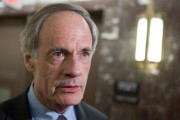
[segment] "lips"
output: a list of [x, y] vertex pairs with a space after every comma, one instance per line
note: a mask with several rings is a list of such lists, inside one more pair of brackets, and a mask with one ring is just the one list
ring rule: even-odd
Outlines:
[[59, 86], [61, 87], [57, 87], [59, 88], [64, 92], [68, 93], [72, 93], [77, 92], [80, 87], [81, 86]]

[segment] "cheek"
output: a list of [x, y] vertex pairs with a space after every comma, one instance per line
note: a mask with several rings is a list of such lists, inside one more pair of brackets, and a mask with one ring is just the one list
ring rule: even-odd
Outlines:
[[88, 75], [91, 65], [91, 60], [88, 65], [87, 63], [86, 69], [85, 67], [86, 70], [84, 71], [87, 72]]
[[84, 64], [81, 66], [83, 71], [82, 72], [83, 74], [88, 75], [90, 69], [91, 63], [87, 63], [85, 64]]
[[42, 86], [46, 86], [45, 87], [46, 90], [44, 90], [49, 92], [47, 93], [51, 92], [52, 94], [53, 85], [57, 72], [55, 71], [57, 71], [56, 67], [49, 64], [41, 64], [43, 63], [39, 64], [38, 74], [37, 72], [38, 76], [38, 78], [37, 78]]
[[83, 69], [82, 74], [85, 81], [86, 84], [88, 78], [90, 67], [91, 64], [86, 64]]
[[[40, 60], [38, 67], [41, 72], [42, 75], [47, 76], [53, 76], [53, 74], [55, 74], [58, 68], [56, 68], [60, 65], [58, 64], [52, 64], [48, 62], [44, 61], [41, 62]], [[42, 77], [42, 76], [41, 75], [41, 77]]]

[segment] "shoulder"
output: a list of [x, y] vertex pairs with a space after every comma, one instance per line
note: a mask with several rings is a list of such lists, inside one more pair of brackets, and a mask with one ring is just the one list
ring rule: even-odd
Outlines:
[[15, 108], [12, 106], [16, 104], [14, 104], [16, 100], [16, 98], [12, 98], [14, 99], [10, 99], [6, 101], [4, 101], [4, 102], [0, 104], [0, 116], [1, 120], [5, 119], [6, 117], [7, 119], [8, 114], [13, 113], [11, 111]]
[[6, 102], [4, 102], [0, 104], [0, 120], [4, 120], [5, 119], [7, 114], [9, 110], [8, 111], [10, 104]]
[[29, 108], [27, 94], [28, 93], [24, 92], [23, 93], [14, 98], [8, 100], [0, 104], [0, 120], [3, 120], [9, 117], [9, 116], [13, 117], [17, 117], [19, 113], [20, 114], [22, 111], [24, 115], [28, 115], [29, 117]]
[[78, 105], [77, 106], [77, 112], [81, 112], [76, 114], [80, 114], [84, 116], [85, 117], [87, 118], [85, 119], [92, 120], [108, 120], [108, 117], [101, 112], [95, 108], [91, 106], [84, 102], [82, 102]]
[[26, 102], [27, 100], [26, 94], [24, 91], [23, 93], [15, 97], [3, 102], [3, 103], [0, 104], [0, 109], [3, 110], [8, 111], [8, 109], [12, 109], [18, 106], [22, 103]]

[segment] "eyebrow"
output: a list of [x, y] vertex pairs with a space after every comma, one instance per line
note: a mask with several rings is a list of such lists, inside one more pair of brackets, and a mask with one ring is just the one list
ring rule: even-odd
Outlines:
[[[64, 53], [69, 53], [68, 49], [61, 47], [63, 48], [59, 47], [55, 47], [53, 48], [48, 51], [48, 55], [52, 53], [54, 51], [62, 51]], [[85, 48], [83, 48], [82, 51], [86, 51], [91, 52], [93, 50], [91, 48], [87, 47]]]
[[81, 49], [84, 51], [90, 51], [91, 53], [92, 49], [88, 47], [86, 48]]
[[52, 53], [54, 51], [62, 51], [66, 53], [69, 51], [65, 48], [57, 47], [55, 47], [53, 48], [48, 51], [48, 55]]
[[55, 51], [69, 51], [65, 48], [55, 47], [57, 48], [52, 49]]

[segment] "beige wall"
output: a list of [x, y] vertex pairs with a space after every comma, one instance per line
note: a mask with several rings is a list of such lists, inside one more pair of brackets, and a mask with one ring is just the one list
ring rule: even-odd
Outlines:
[[[20, 50], [20, 46], [19, 37], [20, 32], [21, 32], [25, 25], [25, 20], [24, 18], [20, 18], [12, 17], [10, 21], [7, 21], [10, 19], [7, 17], [2, 17], [0, 21], [0, 56], [1, 54], [0, 61], [0, 82], [1, 94], [3, 94], [3, 90], [6, 90], [6, 93], [9, 88], [10, 97], [14, 97], [15, 96], [25, 89], [29, 80], [29, 74], [26, 70], [24, 66], [22, 54]], [[1, 95], [0, 98], [1, 100], [5, 99], [5, 97]]]

